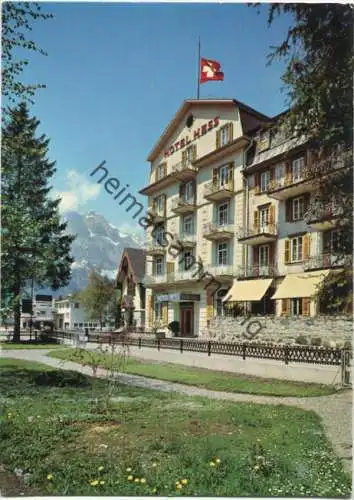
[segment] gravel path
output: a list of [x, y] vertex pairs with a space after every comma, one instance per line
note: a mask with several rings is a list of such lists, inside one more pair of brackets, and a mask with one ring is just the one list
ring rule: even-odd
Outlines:
[[[315, 411], [322, 419], [325, 430], [336, 452], [343, 462], [345, 468], [348, 472], [352, 472], [352, 391], [349, 390], [328, 396], [306, 398], [286, 397], [277, 397], [216, 391], [175, 383], [122, 373], [119, 378], [122, 383], [139, 387], [168, 392], [176, 392], [192, 396], [201, 396], [216, 399], [228, 400], [238, 402], [250, 402], [258, 404], [263, 404], [296, 406], [305, 410]], [[0, 357], [23, 359], [39, 362], [62, 369], [76, 371], [88, 375], [93, 375], [90, 367], [84, 367], [77, 363], [64, 361], [46, 356], [49, 351], [32, 349], [30, 350], [4, 350], [0, 352]], [[105, 377], [106, 370], [99, 368], [97, 376]]]

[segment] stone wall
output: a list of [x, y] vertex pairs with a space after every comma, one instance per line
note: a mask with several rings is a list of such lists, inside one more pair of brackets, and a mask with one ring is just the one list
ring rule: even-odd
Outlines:
[[349, 316], [325, 316], [290, 318], [285, 318], [270, 316], [251, 316], [247, 317], [232, 318], [224, 317], [214, 318], [210, 323], [209, 328], [200, 331], [199, 338], [204, 338], [223, 341], [242, 341], [246, 340], [254, 342], [267, 342], [281, 344], [287, 344], [320, 345], [330, 347], [339, 347], [348, 346], [348, 342], [352, 343], [353, 331], [353, 319]]

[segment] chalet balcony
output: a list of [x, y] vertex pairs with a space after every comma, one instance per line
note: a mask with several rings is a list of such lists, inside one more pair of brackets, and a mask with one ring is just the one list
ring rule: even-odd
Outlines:
[[313, 178], [309, 178], [304, 172], [299, 176], [295, 177], [291, 175], [277, 180], [271, 181], [268, 186], [267, 193], [270, 197], [280, 201], [285, 200], [289, 198], [308, 193], [314, 190], [315, 186], [315, 181]]
[[196, 210], [197, 206], [196, 205], [195, 198], [183, 198], [178, 196], [173, 199], [172, 200], [172, 204], [171, 209], [174, 213], [183, 215], [184, 214], [192, 213]]
[[249, 266], [239, 266], [237, 273], [237, 279], [257, 278], [261, 278], [272, 277], [277, 276], [278, 270], [275, 265], [253, 265]]
[[176, 239], [177, 240], [178, 240], [182, 243], [184, 248], [191, 248], [196, 246], [196, 235], [197, 234], [193, 233], [180, 232], [180, 233], [175, 235]]
[[234, 188], [234, 182], [229, 182], [222, 185], [221, 186], [220, 182], [216, 182], [211, 181], [205, 185], [204, 190], [204, 198], [210, 201], [221, 201], [230, 199], [235, 195]]
[[316, 256], [311, 257], [305, 262], [304, 267], [304, 271], [312, 271], [318, 269], [324, 269], [341, 267], [348, 266], [352, 266], [350, 256], [345, 256], [341, 257], [337, 255], [328, 253], [323, 253]]
[[340, 216], [343, 212], [343, 208], [333, 203], [331, 203], [324, 205], [315, 205], [310, 207], [309, 211], [305, 215], [305, 219], [306, 223], [318, 231], [325, 231], [331, 229], [336, 225], [336, 221]]
[[171, 171], [172, 176], [176, 179], [181, 181], [195, 178], [197, 173], [197, 168], [193, 165], [191, 161], [182, 161], [172, 166]]
[[255, 226], [248, 228], [243, 227], [239, 228], [238, 238], [239, 242], [249, 245], [256, 245], [273, 242], [277, 239], [278, 229], [277, 224], [272, 224], [268, 224]]
[[155, 256], [164, 255], [166, 251], [166, 247], [156, 240], [152, 240], [154, 241], [149, 241], [146, 246], [146, 254], [151, 256]]
[[234, 266], [230, 265], [216, 265], [212, 266], [205, 266], [204, 270], [205, 280], [211, 282], [212, 278], [215, 278], [215, 280], [224, 280], [228, 281], [233, 279], [236, 273]]
[[234, 224], [223, 224], [223, 225], [216, 223], [206, 223], [203, 227], [203, 236], [210, 241], [213, 241], [225, 239], [229, 239], [233, 238], [234, 234]]

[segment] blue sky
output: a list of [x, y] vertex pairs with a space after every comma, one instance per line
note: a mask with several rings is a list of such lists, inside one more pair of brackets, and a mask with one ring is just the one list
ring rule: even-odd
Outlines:
[[32, 36], [48, 53], [48, 57], [32, 54], [25, 77], [26, 81], [45, 83], [47, 88], [38, 92], [32, 111], [41, 121], [41, 131], [51, 138], [50, 156], [57, 161], [57, 172], [53, 181], [54, 190], [63, 196], [62, 210], [73, 209], [83, 212], [93, 210], [104, 215], [111, 224], [128, 229], [137, 230], [136, 225], [108, 194], [91, 181], [88, 174], [104, 159], [111, 175], [130, 185], [130, 193], [136, 193], [147, 183], [149, 168], [146, 158], [153, 145], [184, 99], [196, 97], [197, 41], [201, 36], [201, 56], [220, 61], [225, 77], [224, 82], [212, 82], [201, 85], [201, 97], [234, 97], [266, 114], [275, 115], [286, 108], [285, 97], [281, 92], [281, 74], [284, 67], [278, 63], [267, 68], [266, 57], [271, 47], [281, 41], [290, 23], [290, 18], [282, 17], [268, 30], [267, 23], [267, 5], [262, 5], [260, 13], [245, 4], [184, 4], [44, 3], [42, 8], [54, 14], [54, 19], [35, 23]]

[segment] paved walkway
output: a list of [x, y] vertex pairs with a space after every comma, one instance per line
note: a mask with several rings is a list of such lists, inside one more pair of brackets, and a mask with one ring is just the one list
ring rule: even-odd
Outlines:
[[[328, 396], [307, 398], [260, 396], [256, 395], [214, 391], [181, 384], [152, 379], [145, 377], [121, 373], [120, 378], [121, 382], [128, 385], [168, 392], [176, 392], [192, 396], [201, 396], [216, 399], [228, 400], [238, 402], [250, 402], [258, 404], [263, 404], [296, 406], [305, 410], [315, 411], [321, 418], [328, 437], [338, 455], [343, 461], [344, 467], [348, 472], [352, 472], [352, 391], [347, 391]], [[0, 352], [0, 357], [23, 359], [39, 362], [62, 369], [77, 371], [89, 375], [93, 375], [90, 367], [84, 367], [77, 363], [68, 362], [53, 358], [47, 356], [47, 350], [30, 349], [32, 350], [4, 350]], [[103, 369], [99, 369], [97, 376], [104, 377], [107, 371]]]

